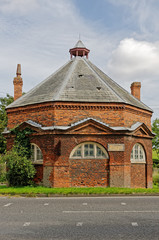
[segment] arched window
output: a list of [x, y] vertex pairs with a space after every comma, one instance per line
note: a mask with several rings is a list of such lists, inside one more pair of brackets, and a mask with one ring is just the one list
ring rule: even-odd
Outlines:
[[131, 163], [145, 163], [146, 161], [145, 152], [141, 144], [137, 143], [133, 146], [133, 148], [131, 152]]
[[73, 149], [70, 155], [70, 158], [77, 158], [75, 159], [80, 158], [78, 159], [83, 158], [87, 159], [90, 158], [107, 159], [109, 158], [107, 153], [105, 149], [100, 145], [96, 143], [92, 142], [86, 142], [81, 144], [80, 144]]
[[31, 159], [33, 163], [39, 163], [37, 164], [43, 163], [43, 156], [41, 151], [39, 147], [35, 144], [31, 143]]

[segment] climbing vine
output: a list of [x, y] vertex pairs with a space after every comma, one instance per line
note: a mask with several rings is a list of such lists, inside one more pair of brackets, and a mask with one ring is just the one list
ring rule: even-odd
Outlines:
[[25, 129], [21, 130], [20, 130], [17, 128], [16, 128], [11, 131], [14, 135], [15, 133], [14, 147], [20, 156], [24, 157], [24, 156], [28, 159], [30, 159], [31, 155], [31, 146], [30, 142], [29, 135], [34, 132], [33, 130], [27, 127]]

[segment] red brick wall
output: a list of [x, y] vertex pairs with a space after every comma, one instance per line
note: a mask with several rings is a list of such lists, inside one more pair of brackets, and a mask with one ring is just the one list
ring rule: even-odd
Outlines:
[[53, 104], [40, 104], [36, 106], [30, 106], [19, 108], [9, 109], [7, 110], [8, 120], [8, 129], [13, 128], [19, 124], [25, 121], [30, 120], [34, 121], [43, 125], [44, 126], [50, 126], [54, 125], [54, 109]]
[[131, 164], [131, 187], [134, 188], [145, 188], [146, 186], [146, 169], [145, 164], [140, 164], [134, 163], [136, 164]]
[[[99, 186], [97, 185], [105, 186], [109, 184], [110, 186], [123, 187], [137, 186], [141, 187], [141, 179], [145, 179], [145, 171], [138, 167], [138, 178], [136, 178], [134, 173], [136, 164], [132, 169], [130, 160], [130, 156], [132, 148], [135, 143], [141, 143], [145, 149], [147, 162], [150, 169], [152, 168], [151, 145], [151, 139], [145, 139], [145, 141], [141, 138], [121, 136], [95, 136], [73, 135], [75, 136], [67, 135], [48, 135], [46, 136], [41, 136], [33, 138], [32, 142], [36, 143], [41, 149], [43, 153], [44, 157], [44, 167], [47, 166], [47, 167], [52, 166], [53, 168], [51, 175], [50, 173], [51, 186], [58, 187], [83, 186]], [[109, 160], [77, 160], [69, 159], [70, 154], [74, 147], [81, 143], [86, 141], [90, 141], [100, 143], [108, 151], [108, 143], [124, 143], [126, 151], [124, 152], [108, 152], [109, 156]], [[147, 173], [147, 181], [149, 181], [149, 187], [152, 183], [152, 178], [151, 173], [149, 169], [149, 173]], [[129, 185], [124, 179], [129, 179], [132, 181], [132, 185], [129, 181]], [[83, 176], [82, 182], [81, 184], [81, 176]], [[91, 175], [91, 180], [88, 179]]]
[[[131, 150], [135, 143], [139, 143], [143, 145], [146, 153], [146, 157], [147, 165], [146, 164], [147, 173], [146, 177], [147, 179], [146, 183], [148, 187], [152, 187], [152, 146], [151, 139], [144, 139], [136, 137], [126, 136], [104, 135], [57, 135], [39, 135], [34, 134], [31, 138], [31, 142], [37, 144], [40, 148], [43, 154], [44, 161], [43, 166], [37, 166], [39, 169], [38, 173], [35, 178], [36, 182], [40, 182], [44, 177], [50, 179], [50, 186], [55, 187], [85, 186], [96, 186], [100, 185], [103, 186], [107, 186], [109, 184], [112, 188], [113, 186], [120, 187], [138, 187], [145, 186], [145, 172], [142, 167], [135, 164], [131, 165], [130, 158]], [[100, 144], [108, 151], [108, 144], [113, 143], [121, 143], [125, 144], [126, 151], [118, 152], [119, 151], [112, 152], [108, 152], [109, 160], [90, 160], [92, 159], [84, 160], [73, 160], [69, 158], [72, 150], [79, 144], [88, 141], [96, 142]], [[43, 176], [43, 168], [47, 167], [52, 169], [48, 176]], [[7, 142], [7, 149], [10, 149], [13, 144], [13, 138], [8, 137]], [[81, 185], [81, 176], [83, 176], [82, 183]], [[88, 179], [91, 177], [91, 180]]]
[[[50, 186], [55, 187], [62, 187], [79, 186], [81, 183], [81, 177], [83, 174], [83, 185], [94, 186], [100, 185], [105, 186], [107, 185], [121, 187], [130, 187], [132, 182], [132, 186], [141, 186], [141, 179], [145, 179], [145, 171], [140, 168], [138, 172], [138, 178], [134, 180], [135, 166], [131, 168], [130, 156], [133, 145], [138, 142], [142, 144], [146, 152], [147, 168], [146, 183], [148, 187], [152, 187], [152, 144], [150, 139], [120, 135], [97, 135], [95, 134], [89, 135], [84, 134], [72, 135], [47, 134], [49, 135], [35, 134], [31, 137], [31, 141], [39, 146], [43, 154], [44, 163], [43, 166], [46, 171], [42, 171], [42, 165], [36, 178], [39, 182], [41, 179], [50, 180]], [[35, 106], [13, 109], [8, 109], [8, 127], [13, 128], [18, 124], [29, 119], [42, 124], [43, 126], [60, 125], [68, 125], [79, 120], [89, 117], [97, 119], [113, 126], [130, 126], [137, 121], [143, 122], [150, 128], [150, 123], [151, 113], [129, 106], [110, 104], [85, 104], [71, 103], [67, 104], [61, 103], [55, 105], [52, 103], [46, 103]], [[109, 143], [125, 144], [126, 151], [122, 152], [108, 152], [109, 156], [109, 166], [100, 160], [86, 160], [77, 161], [69, 159], [70, 154], [74, 147], [85, 141], [90, 141], [100, 143], [107, 151]], [[7, 145], [8, 150], [13, 143], [12, 139], [8, 138]], [[102, 172], [103, 168], [109, 169], [109, 177], [108, 175], [108, 171]], [[84, 173], [80, 170], [83, 165]], [[96, 173], [99, 168], [100, 174]], [[49, 173], [49, 177], [45, 175]], [[91, 181], [89, 181], [89, 177], [91, 177]], [[92, 173], [90, 170], [92, 167]]]
[[91, 117], [101, 121], [105, 123], [110, 124], [110, 126], [124, 126], [129, 127], [137, 121], [145, 123], [150, 129], [151, 125], [151, 113], [147, 111], [135, 108], [135, 107], [120, 105], [122, 104], [104, 104], [86, 103], [88, 104], [80, 103], [66, 103], [68, 104], [62, 103], [57, 104], [49, 103], [45, 103], [41, 104], [24, 107], [9, 109], [7, 110], [8, 118], [8, 128], [12, 128], [25, 121], [30, 119], [45, 126], [60, 125], [69, 125], [72, 123], [76, 122], [85, 118]]
[[69, 163], [70, 179], [70, 186], [75, 187], [88, 186], [92, 187], [99, 186], [107, 187], [109, 183], [109, 164], [107, 159], [70, 159]]
[[101, 104], [85, 104], [87, 105], [81, 104], [77, 104], [73, 103], [75, 104], [70, 104], [69, 103], [68, 108], [61, 108], [60, 110], [60, 107], [55, 110], [55, 125], [68, 125], [71, 123], [73, 123], [86, 118], [94, 118], [98, 120], [111, 125], [112, 126], [120, 126], [124, 125], [124, 115], [123, 106], [111, 105], [109, 106], [105, 104], [99, 105]]
[[135, 97], [140, 100], [140, 94], [141, 82], [133, 82], [131, 85], [131, 94]]
[[124, 117], [124, 125], [129, 127], [133, 124], [137, 122], [145, 123], [146, 126], [150, 129], [151, 129], [151, 118], [152, 114], [150, 113], [146, 113], [146, 111], [142, 110], [138, 110], [133, 107], [129, 107], [131, 106], [125, 108]]
[[36, 173], [34, 179], [34, 180], [37, 184], [41, 184], [43, 180], [43, 165], [39, 165], [38, 164], [34, 165], [34, 166], [36, 170]]
[[17, 77], [15, 77], [13, 82], [14, 84], [14, 100], [15, 100], [22, 96], [22, 90], [23, 82], [21, 77], [19, 76]]

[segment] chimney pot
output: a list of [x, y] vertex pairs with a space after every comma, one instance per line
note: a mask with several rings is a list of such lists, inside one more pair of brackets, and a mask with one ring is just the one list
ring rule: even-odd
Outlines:
[[21, 77], [21, 64], [17, 64], [17, 67], [16, 76], [13, 81], [14, 87], [14, 100], [15, 100], [22, 96], [22, 91], [23, 81]]
[[18, 78], [19, 74], [21, 77], [21, 64], [17, 64], [17, 69], [16, 74]]
[[140, 94], [141, 82], [134, 82], [132, 83], [130, 89], [131, 87], [131, 94], [139, 100], [140, 100]]

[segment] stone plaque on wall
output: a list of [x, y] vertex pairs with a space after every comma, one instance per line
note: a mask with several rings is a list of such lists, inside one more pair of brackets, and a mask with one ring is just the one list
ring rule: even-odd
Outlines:
[[108, 144], [108, 151], [125, 151], [125, 145], [123, 144]]

